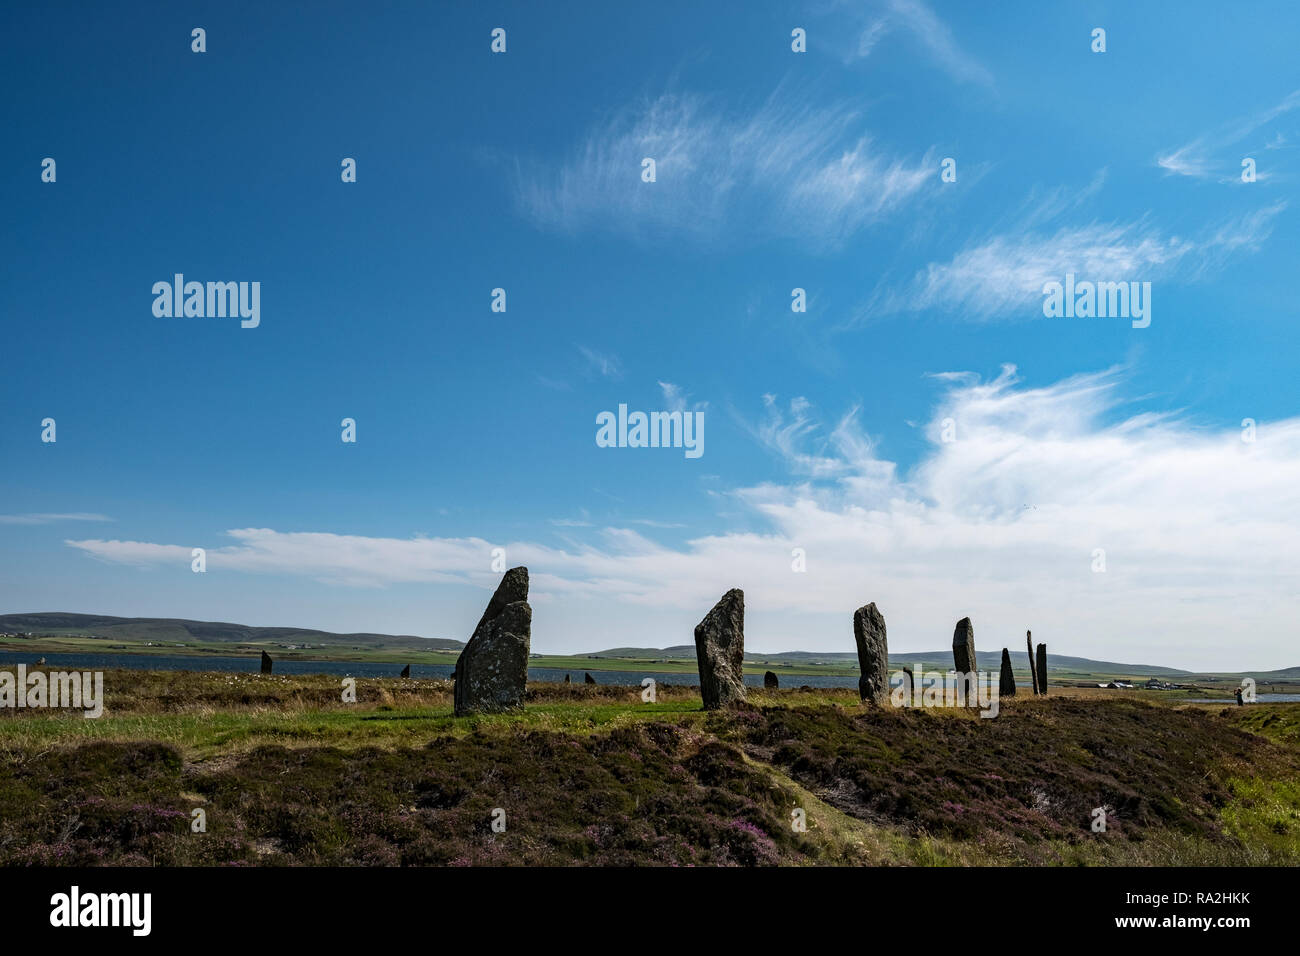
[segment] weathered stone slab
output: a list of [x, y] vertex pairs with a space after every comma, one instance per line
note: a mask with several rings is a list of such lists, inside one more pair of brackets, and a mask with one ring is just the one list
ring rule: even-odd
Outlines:
[[694, 633], [702, 696], [705, 709], [719, 709], [745, 700], [746, 693], [743, 681], [744, 630], [744, 598], [741, 589], [732, 589], [725, 594], [695, 629]]
[[531, 629], [531, 608], [528, 602], [528, 572], [526, 567], [517, 567], [506, 572], [471, 637], [457, 660], [454, 691], [456, 717], [476, 713], [496, 713], [522, 708], [526, 688]]
[[764, 673], [764, 688], [768, 690], [779, 689], [779, 678], [775, 673], [769, 670]]
[[273, 667], [273, 660], [265, 651], [261, 651], [261, 659], [260, 672], [263, 674], [271, 674]]
[[1039, 643], [1037, 649], [1037, 662], [1036, 666], [1037, 674], [1037, 681], [1039, 688], [1039, 693], [1043, 695], [1047, 695], [1047, 655], [1045, 643]]
[[960, 674], [968, 674], [978, 670], [974, 638], [973, 625], [969, 618], [963, 618], [956, 624], [953, 639], [954, 669]]
[[889, 697], [888, 652], [886, 626], [882, 615], [873, 602], [854, 611], [853, 628], [860, 669], [859, 689], [860, 699], [881, 706], [886, 706]]
[[1009, 649], [1004, 647], [1002, 654], [999, 687], [999, 697], [1011, 697], [1016, 695], [1016, 684], [1012, 667]]
[[1026, 631], [1028, 668], [1030, 673], [1034, 696], [1040, 693], [1035, 660], [1031, 631]]

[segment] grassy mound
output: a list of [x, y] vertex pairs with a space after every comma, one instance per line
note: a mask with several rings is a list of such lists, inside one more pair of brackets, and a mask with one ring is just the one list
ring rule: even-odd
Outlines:
[[[535, 685], [523, 714], [456, 720], [446, 681], [358, 680], [358, 703], [343, 703], [337, 678], [116, 672], [102, 719], [32, 710], [0, 716], [0, 864], [314, 865], [1223, 864], [1300, 864], [1300, 708], [1285, 704], [1237, 708], [1172, 706], [1129, 699], [1016, 698], [991, 720], [963, 710], [875, 710], [844, 690], [755, 692], [747, 709], [705, 715], [692, 689], [660, 686], [656, 703], [642, 702], [639, 687]], [[1107, 832], [1092, 832], [1093, 809], [1107, 808]], [[195, 808], [206, 813], [206, 833], [190, 829]]]

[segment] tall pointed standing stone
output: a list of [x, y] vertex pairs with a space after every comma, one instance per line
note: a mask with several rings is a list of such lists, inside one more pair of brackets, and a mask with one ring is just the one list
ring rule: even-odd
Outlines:
[[744, 598], [741, 589], [732, 589], [726, 593], [695, 629], [694, 634], [703, 705], [706, 710], [719, 709], [745, 700], [746, 694], [743, 679]]
[[974, 640], [973, 625], [969, 618], [963, 618], [956, 625], [953, 638], [954, 669], [956, 673], [956, 687], [957, 699], [967, 705], [974, 706], [978, 699], [977, 693], [978, 687], [977, 660]]
[[454, 711], [456, 716], [507, 711], [522, 708], [526, 686], [531, 630], [531, 608], [528, 602], [528, 570], [521, 565], [506, 572], [478, 624], [455, 664]]
[[410, 678], [410, 664], [407, 664], [402, 670], [399, 676], [402, 678]]
[[1038, 695], [1040, 691], [1035, 663], [1031, 632], [1027, 630], [1026, 634], [1027, 644], [1027, 652], [1028, 668], [1030, 673], [1033, 690], [1034, 695]]
[[261, 659], [260, 672], [263, 674], [272, 674], [273, 660], [265, 651], [261, 651]]
[[853, 617], [853, 628], [860, 669], [859, 689], [860, 699], [884, 707], [889, 701], [888, 652], [885, 620], [873, 602], [856, 610]]
[[915, 679], [913, 667], [910, 665], [904, 665], [902, 669], [903, 675], [903, 685], [904, 706], [909, 707], [913, 706], [915, 701]]
[[1037, 649], [1037, 681], [1039, 688], [1039, 693], [1043, 695], [1047, 695], [1047, 662], [1046, 645], [1043, 643], [1039, 643]]
[[1009, 649], [1004, 647], [1002, 654], [1000, 675], [999, 692], [999, 697], [1011, 697], [1016, 695], [1016, 684], [1012, 667]]
[[956, 624], [953, 639], [954, 669], [960, 674], [968, 674], [977, 670], [977, 662], [972, 621], [968, 618], [963, 618]]

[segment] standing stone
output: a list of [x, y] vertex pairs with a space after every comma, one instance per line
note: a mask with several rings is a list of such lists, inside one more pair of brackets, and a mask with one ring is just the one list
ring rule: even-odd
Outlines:
[[1004, 647], [1002, 654], [1000, 675], [999, 692], [999, 697], [1011, 697], [1016, 695], [1016, 684], [1012, 667], [1009, 649]]
[[957, 623], [953, 638], [953, 649], [955, 669], [959, 674], [968, 674], [978, 669], [972, 621], [968, 618], [963, 618]]
[[856, 610], [853, 617], [853, 628], [860, 668], [859, 691], [861, 700], [885, 707], [889, 699], [888, 654], [885, 620], [873, 602]]
[[746, 690], [743, 682], [744, 600], [742, 589], [732, 589], [727, 592], [695, 629], [694, 634], [703, 705], [706, 710], [718, 709], [746, 700]]
[[768, 690], [774, 690], [779, 688], [779, 680], [777, 675], [773, 672], [769, 670], [764, 673], [764, 688]]
[[265, 651], [261, 651], [261, 663], [260, 670], [262, 674], [272, 674], [273, 660]]
[[903, 677], [904, 706], [909, 707], [913, 706], [915, 701], [915, 683], [914, 670], [912, 665], [904, 665], [902, 669]]
[[593, 685], [597, 683], [596, 681], [589, 672], [584, 672], [584, 683], [587, 684]]
[[564, 684], [571, 684], [571, 679], [570, 674], [566, 673], [564, 679]]
[[1043, 643], [1039, 643], [1037, 649], [1037, 681], [1039, 688], [1039, 693], [1043, 695], [1047, 695], [1047, 662], [1046, 645]]
[[1032, 642], [1031, 631], [1027, 630], [1026, 634], [1027, 644], [1027, 652], [1028, 668], [1030, 673], [1033, 690], [1034, 695], [1038, 695], [1040, 691], [1034, 657], [1034, 650]]
[[531, 629], [531, 608], [528, 602], [528, 570], [521, 565], [506, 572], [473, 633], [457, 661], [455, 671], [455, 716], [477, 713], [493, 713], [522, 708], [526, 688]]
[[399, 676], [402, 678], [410, 678], [410, 666], [408, 663], [402, 670]]
[[954, 631], [953, 641], [954, 669], [956, 673], [956, 693], [959, 702], [966, 706], [974, 706], [977, 701], [978, 677], [977, 671], [978, 667], [972, 623], [969, 618], [963, 618], [958, 622]]

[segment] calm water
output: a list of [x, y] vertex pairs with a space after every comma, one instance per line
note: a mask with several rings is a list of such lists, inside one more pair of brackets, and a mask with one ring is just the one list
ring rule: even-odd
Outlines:
[[[100, 670], [114, 668], [174, 671], [205, 671], [259, 673], [261, 658], [212, 656], [192, 657], [138, 654], [76, 653], [52, 653], [45, 655], [48, 667], [67, 670]], [[296, 660], [276, 660], [273, 671], [278, 674], [329, 674], [360, 677], [397, 677], [404, 665], [394, 663], [345, 662]], [[698, 684], [698, 676], [692, 673], [672, 673], [649, 670], [591, 671], [592, 677], [600, 684], [639, 686], [643, 677], [653, 677], [658, 683], [685, 686]], [[857, 688], [857, 678], [852, 675], [791, 675], [780, 675], [781, 687], [790, 688], [805, 685], [816, 688]], [[575, 683], [583, 683], [584, 670], [529, 667], [529, 679], [542, 682], [562, 682], [567, 672]], [[412, 664], [412, 678], [449, 678], [454, 670], [452, 666]], [[33, 664], [42, 655], [0, 650], [0, 667], [11, 667], [19, 663]], [[1258, 702], [1300, 702], [1300, 695], [1258, 693]], [[1185, 702], [1236, 704], [1232, 699], [1187, 698]], [[763, 687], [762, 674], [745, 675], [746, 686]]]
[[[48, 667], [67, 670], [100, 670], [114, 668], [173, 671], [206, 671], [259, 673], [260, 657], [225, 657], [219, 656], [185, 657], [165, 655], [88, 653], [51, 653], [45, 655]], [[274, 674], [325, 674], [360, 677], [397, 677], [404, 665], [399, 663], [346, 662], [295, 660], [275, 660]], [[698, 676], [691, 673], [668, 673], [649, 670], [631, 671], [590, 671], [597, 683], [639, 686], [643, 677], [651, 677], [661, 684], [685, 685], [698, 684]], [[806, 685], [819, 688], [857, 687], [856, 677], [849, 675], [791, 675], [782, 677], [782, 687]], [[542, 682], [562, 682], [566, 673], [577, 683], [583, 683], [585, 671], [579, 669], [567, 670], [551, 668], [529, 667], [529, 679]], [[454, 670], [452, 666], [411, 664], [412, 678], [449, 678]], [[41, 655], [21, 652], [0, 651], [0, 667], [11, 667], [21, 662], [31, 667]], [[762, 687], [762, 674], [745, 676], [747, 686]]]

